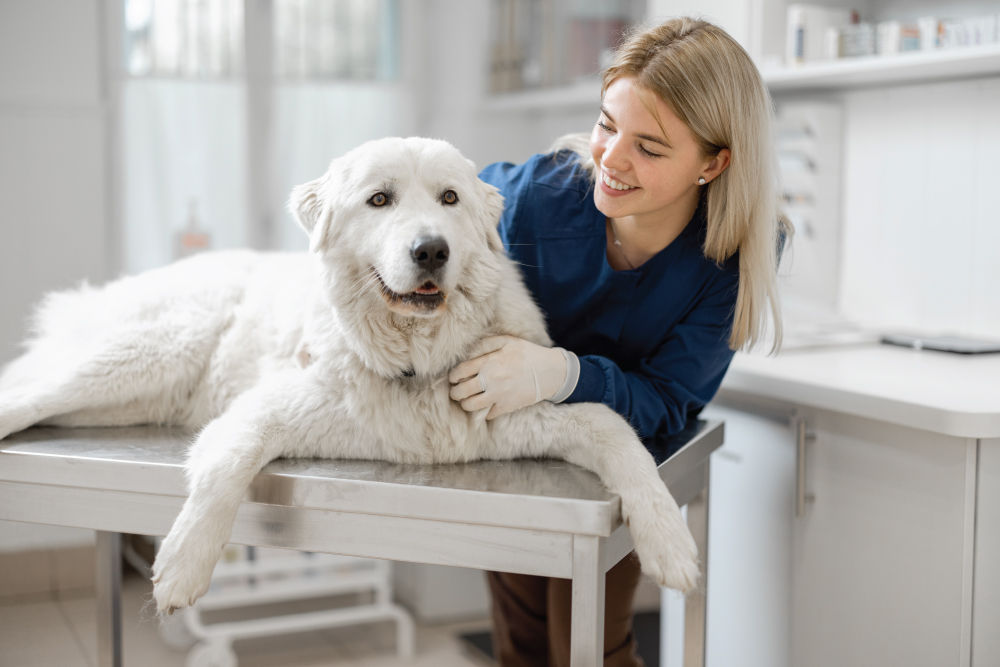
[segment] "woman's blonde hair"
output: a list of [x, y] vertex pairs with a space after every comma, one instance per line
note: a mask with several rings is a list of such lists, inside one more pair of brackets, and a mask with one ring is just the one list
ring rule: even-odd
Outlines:
[[[640, 86], [658, 95], [693, 133], [705, 156], [713, 156], [726, 147], [732, 152], [729, 166], [707, 185], [707, 233], [703, 249], [705, 256], [720, 264], [739, 250], [739, 287], [729, 345], [733, 350], [751, 347], [766, 335], [769, 310], [774, 326], [772, 353], [780, 347], [782, 331], [776, 279], [778, 245], [791, 231], [779, 218], [771, 129], [773, 110], [771, 99], [755, 65], [743, 48], [722, 29], [705, 21], [681, 17], [650, 28], [631, 31], [616, 50], [612, 64], [603, 73], [602, 97], [614, 80], [633, 77]], [[572, 148], [587, 160], [592, 172], [594, 165], [580, 134], [557, 140], [555, 148]]]

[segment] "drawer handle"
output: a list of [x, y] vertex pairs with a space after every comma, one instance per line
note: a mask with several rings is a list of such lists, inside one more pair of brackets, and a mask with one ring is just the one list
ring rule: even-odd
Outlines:
[[808, 431], [805, 419], [800, 418], [796, 422], [796, 483], [795, 518], [802, 518], [805, 514], [805, 507], [807, 502], [812, 503], [816, 497], [812, 494], [806, 492], [806, 443], [814, 442], [816, 438], [815, 433]]

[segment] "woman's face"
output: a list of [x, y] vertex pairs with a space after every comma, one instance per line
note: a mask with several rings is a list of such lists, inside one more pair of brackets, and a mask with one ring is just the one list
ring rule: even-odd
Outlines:
[[704, 176], [707, 181], [719, 173], [710, 168], [713, 158], [704, 156], [691, 131], [657, 95], [637, 85], [631, 77], [616, 79], [606, 90], [599, 119], [593, 130], [590, 142], [591, 153], [598, 169], [595, 197], [596, 208], [610, 218], [623, 218], [631, 216], [639, 223], [652, 223], [671, 218], [671, 213], [692, 215], [698, 201], [698, 178]]

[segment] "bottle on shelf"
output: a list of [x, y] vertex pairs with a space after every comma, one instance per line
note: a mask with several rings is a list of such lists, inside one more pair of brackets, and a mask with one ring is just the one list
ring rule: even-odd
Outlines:
[[189, 201], [188, 212], [188, 217], [184, 228], [177, 232], [175, 244], [175, 258], [180, 259], [211, 248], [211, 236], [203, 227], [198, 217], [197, 210], [197, 199], [193, 198]]

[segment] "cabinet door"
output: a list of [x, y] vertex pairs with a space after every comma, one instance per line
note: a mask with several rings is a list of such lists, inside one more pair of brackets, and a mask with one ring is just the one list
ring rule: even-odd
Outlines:
[[709, 534], [709, 560], [707, 598], [708, 635], [706, 659], [708, 667], [790, 667], [789, 644], [794, 468], [794, 439], [788, 422], [713, 404], [705, 413], [709, 418], [725, 420], [725, 443], [712, 458]]
[[807, 491], [815, 496], [795, 525], [793, 536], [793, 665], [805, 667], [884, 667], [890, 665], [940, 667], [968, 665], [973, 521], [975, 441], [949, 437], [852, 417], [820, 412], [806, 415], [808, 426], [817, 436], [807, 449]]
[[977, 524], [974, 596], [973, 641], [973, 667], [995, 667], [1000, 664], [1000, 635], [997, 631], [1000, 626], [1000, 438], [980, 441], [977, 493]]

